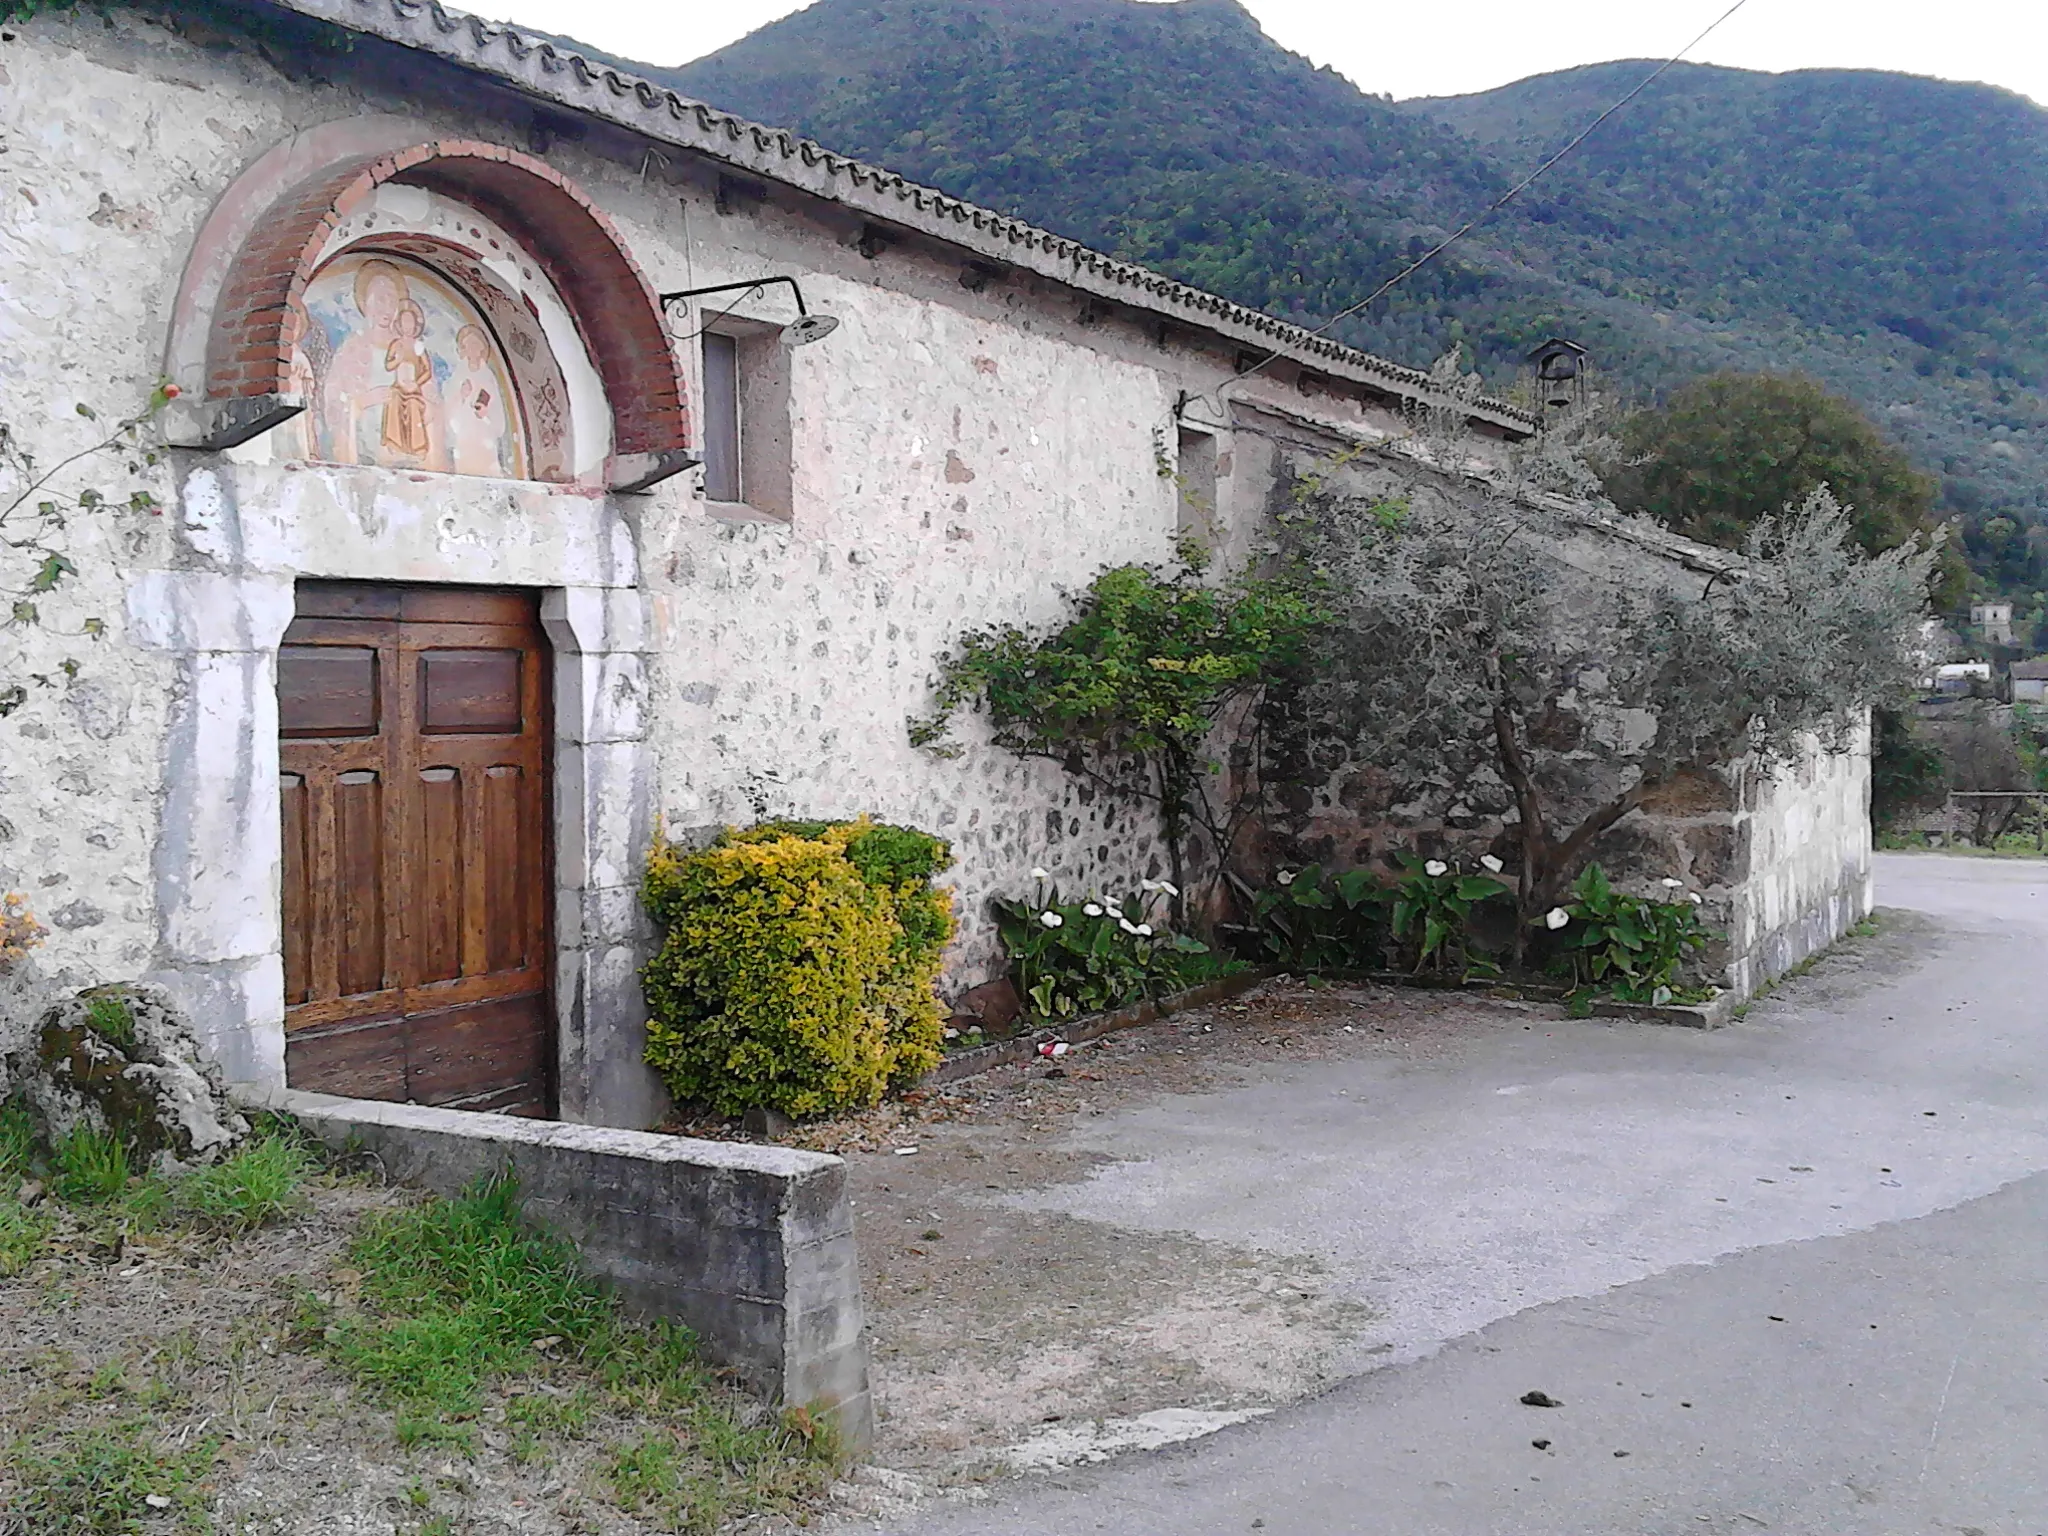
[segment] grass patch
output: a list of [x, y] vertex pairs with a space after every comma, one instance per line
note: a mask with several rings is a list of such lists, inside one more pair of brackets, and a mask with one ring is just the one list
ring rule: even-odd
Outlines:
[[[218, 1163], [175, 1176], [134, 1175], [129, 1154], [117, 1139], [82, 1125], [46, 1153], [37, 1147], [33, 1120], [19, 1104], [0, 1107], [0, 1279], [17, 1277], [38, 1259], [59, 1230], [72, 1230], [97, 1240], [175, 1230], [226, 1238], [244, 1235], [302, 1209], [305, 1181], [319, 1171], [321, 1161], [309, 1142], [289, 1123], [273, 1117], [261, 1118], [246, 1141]], [[40, 1177], [49, 1198], [27, 1205], [17, 1196], [24, 1183]]]
[[150, 1420], [137, 1418], [80, 1430], [33, 1445], [17, 1445], [10, 1462], [17, 1488], [5, 1509], [6, 1521], [0, 1527], [14, 1536], [125, 1536], [175, 1520], [180, 1530], [206, 1531], [204, 1484], [217, 1456], [218, 1441], [210, 1439], [180, 1451], [158, 1450]]
[[[511, 1429], [516, 1458], [540, 1456], [549, 1437], [585, 1438], [611, 1420], [635, 1420], [639, 1433], [610, 1452], [604, 1475], [622, 1506], [658, 1514], [666, 1529], [706, 1533], [741, 1515], [797, 1508], [822, 1492], [840, 1452], [831, 1433], [802, 1414], [780, 1415], [736, 1396], [699, 1361], [689, 1332], [671, 1325], [634, 1323], [581, 1272], [570, 1247], [527, 1227], [519, 1217], [516, 1186], [496, 1179], [454, 1199], [437, 1199], [369, 1221], [350, 1252], [361, 1277], [362, 1312], [338, 1316], [317, 1331], [331, 1357], [395, 1411], [395, 1431], [402, 1443], [472, 1444], [475, 1421], [491, 1412]], [[308, 1316], [302, 1334], [322, 1319]]]
[[113, 1201], [126, 1191], [131, 1172], [127, 1150], [117, 1136], [81, 1124], [63, 1138], [52, 1151], [50, 1188], [57, 1197], [73, 1204], [101, 1205]]
[[304, 1207], [304, 1181], [319, 1169], [319, 1159], [301, 1134], [285, 1122], [267, 1119], [254, 1126], [250, 1138], [220, 1162], [170, 1179], [147, 1178], [129, 1193], [123, 1205], [138, 1227], [145, 1229], [184, 1224], [219, 1236], [240, 1236], [277, 1221]]

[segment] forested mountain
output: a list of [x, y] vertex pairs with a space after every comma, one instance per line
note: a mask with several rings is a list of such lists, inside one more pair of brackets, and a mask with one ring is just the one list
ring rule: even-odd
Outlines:
[[[1556, 331], [1584, 341], [1619, 391], [1646, 397], [1709, 369], [1801, 368], [1856, 399], [1942, 481], [1945, 505], [1966, 518], [1975, 562], [1992, 582], [2026, 592], [2048, 580], [2048, 113], [2005, 91], [1870, 71], [1751, 72], [1679, 66], [1446, 262], [1342, 329], [1347, 339], [1415, 365], [1462, 341], [1503, 388], [1529, 345]], [[1363, 298], [1406, 259], [1494, 198], [1653, 67], [1629, 61], [1567, 70], [1473, 96], [1393, 103], [1276, 46], [1235, 0], [822, 0], [703, 60], [651, 73], [699, 99], [783, 127], [1258, 306], [1313, 323]]]

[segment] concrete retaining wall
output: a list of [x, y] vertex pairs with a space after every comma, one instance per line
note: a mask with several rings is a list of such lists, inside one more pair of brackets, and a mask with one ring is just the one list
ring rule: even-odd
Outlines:
[[851, 1205], [841, 1159], [814, 1153], [281, 1090], [251, 1096], [260, 1105], [285, 1112], [330, 1146], [354, 1146], [377, 1156], [391, 1179], [448, 1194], [501, 1170], [518, 1178], [522, 1206], [536, 1224], [574, 1244], [587, 1267], [638, 1312], [679, 1321], [697, 1333], [706, 1356], [737, 1371], [751, 1390], [776, 1401], [807, 1405], [834, 1421], [850, 1450], [863, 1451], [872, 1441], [873, 1415]]

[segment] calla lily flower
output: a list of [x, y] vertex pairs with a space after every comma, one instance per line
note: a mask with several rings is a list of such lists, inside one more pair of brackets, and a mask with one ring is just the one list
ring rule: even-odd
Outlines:
[[1040, 923], [1051, 930], [1063, 926], [1064, 918], [1060, 913], [1052, 910], [1046, 910], [1040, 914]]
[[1547, 928], [1553, 931], [1560, 930], [1570, 922], [1570, 914], [1563, 907], [1554, 907], [1546, 914], [1544, 921]]

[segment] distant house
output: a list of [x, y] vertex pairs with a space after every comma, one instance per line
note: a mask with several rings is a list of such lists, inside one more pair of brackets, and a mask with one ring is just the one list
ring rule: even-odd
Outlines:
[[1987, 661], [1966, 661], [1942, 664], [1934, 668], [1930, 681], [1932, 691], [1938, 694], [1953, 695], [1970, 693], [1974, 682], [1980, 681], [1988, 686], [1991, 680], [1991, 664]]
[[2008, 602], [1986, 601], [1971, 604], [1970, 624], [1982, 633], [1986, 642], [1995, 645], [2008, 645], [2013, 643], [2012, 617], [2012, 604]]
[[2038, 658], [2013, 664], [2009, 671], [2012, 687], [2012, 698], [2014, 703], [2037, 703], [2048, 701], [2048, 658]]

